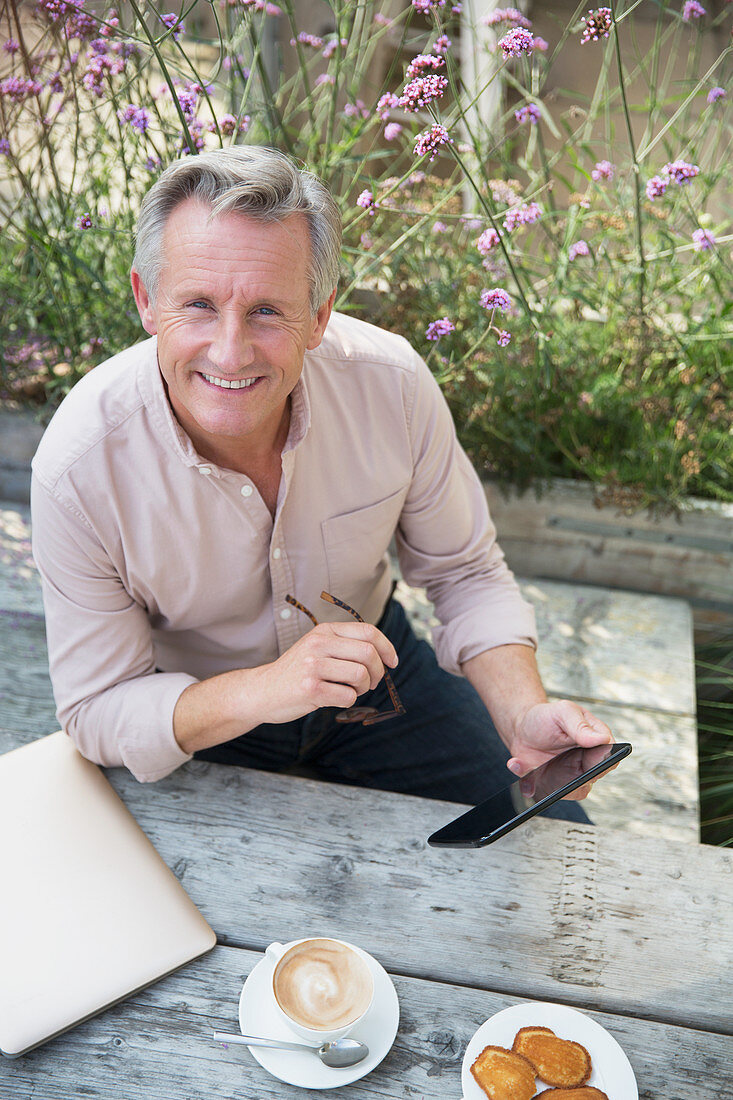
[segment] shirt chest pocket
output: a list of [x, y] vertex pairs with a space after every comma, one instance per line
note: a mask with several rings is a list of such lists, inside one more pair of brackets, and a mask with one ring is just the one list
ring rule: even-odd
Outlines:
[[358, 593], [364, 594], [378, 582], [386, 567], [385, 556], [399, 520], [407, 489], [402, 488], [391, 495], [373, 504], [323, 520], [321, 526], [329, 580], [329, 592], [347, 601]]

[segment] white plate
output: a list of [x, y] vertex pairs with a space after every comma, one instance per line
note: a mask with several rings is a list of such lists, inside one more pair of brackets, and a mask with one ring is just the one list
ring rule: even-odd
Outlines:
[[[462, 1084], [464, 1100], [486, 1100], [486, 1095], [473, 1078], [469, 1069], [481, 1051], [489, 1044], [510, 1048], [519, 1028], [535, 1025], [549, 1027], [561, 1038], [576, 1041], [587, 1049], [591, 1057], [593, 1071], [587, 1083], [605, 1092], [611, 1100], [638, 1100], [638, 1088], [632, 1068], [623, 1050], [612, 1036], [597, 1022], [583, 1013], [569, 1007], [547, 1003], [533, 1002], [510, 1007], [499, 1012], [481, 1025], [468, 1044], [462, 1065]], [[550, 1087], [538, 1079], [536, 1088], [539, 1095]]]
[[[393, 983], [383, 967], [369, 954], [356, 946], [349, 944], [368, 964], [373, 975], [375, 996], [371, 1007], [352, 1036], [369, 1046], [369, 1055], [357, 1065], [342, 1069], [332, 1069], [323, 1065], [315, 1055], [260, 1047], [248, 1048], [258, 1063], [272, 1075], [289, 1084], [314, 1089], [326, 1089], [342, 1087], [362, 1078], [380, 1063], [392, 1047], [399, 1022], [399, 1003]], [[306, 1041], [289, 1029], [276, 1012], [271, 992], [272, 963], [265, 957], [254, 968], [246, 980], [240, 997], [239, 1020], [242, 1034], [294, 1041]]]

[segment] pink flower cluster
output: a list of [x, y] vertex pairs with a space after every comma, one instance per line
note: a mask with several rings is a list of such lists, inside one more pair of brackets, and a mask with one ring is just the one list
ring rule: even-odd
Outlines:
[[400, 106], [400, 99], [395, 93], [387, 92], [381, 96], [376, 105], [376, 114], [383, 120], [388, 120], [390, 110], [394, 109]]
[[419, 13], [427, 15], [445, 6], [446, 0], [412, 0], [412, 5]]
[[571, 262], [579, 256], [588, 256], [590, 253], [589, 247], [586, 241], [581, 239], [576, 242], [570, 247], [568, 255]]
[[451, 41], [445, 34], [441, 34], [437, 39], [432, 48], [433, 52], [438, 55], [445, 56], [452, 45]]
[[694, 18], [699, 18], [705, 15], [706, 11], [697, 0], [686, 0], [682, 13], [682, 17], [685, 22], [689, 22]]
[[614, 178], [615, 167], [609, 160], [605, 160], [597, 162], [591, 172], [591, 178], [597, 182], [603, 179], [610, 180]]
[[21, 77], [10, 76], [4, 79], [0, 84], [0, 95], [6, 97], [13, 102], [18, 103], [24, 102], [27, 99], [40, 94], [43, 88], [43, 84], [37, 81]]
[[169, 30], [174, 41], [178, 41], [181, 35], [186, 31], [183, 23], [179, 21], [179, 16], [175, 13], [168, 13], [160, 17], [165, 26]]
[[582, 17], [585, 26], [581, 40], [581, 45], [590, 41], [597, 41], [603, 37], [608, 39], [612, 25], [612, 10], [608, 7], [601, 7], [595, 10], [589, 10], [588, 16]]
[[503, 312], [507, 311], [511, 308], [512, 300], [509, 294], [504, 290], [500, 288], [484, 289], [480, 295], [480, 305], [484, 308], [491, 311], [498, 309]]
[[520, 123], [529, 122], [533, 124], [537, 124], [541, 117], [541, 113], [540, 108], [536, 105], [531, 103], [521, 107], [515, 111], [515, 118]]
[[513, 231], [517, 226], [531, 224], [535, 222], [541, 217], [542, 213], [541, 207], [535, 202], [527, 204], [523, 203], [509, 209], [505, 216], [503, 225], [505, 232], [509, 233]]
[[358, 197], [356, 201], [356, 205], [368, 211], [370, 215], [374, 216], [377, 206], [373, 193], [370, 189], [365, 189]]
[[87, 212], [76, 219], [75, 226], [78, 229], [85, 230], [93, 227], [93, 222], [90, 213]]
[[724, 88], [717, 86], [710, 90], [707, 96], [707, 103], [711, 105], [727, 96], [726, 90]]
[[431, 54], [419, 54], [409, 64], [405, 73], [405, 79], [408, 81], [432, 71], [438, 71], [445, 68], [445, 62], [442, 57]]
[[506, 346], [510, 343], [511, 339], [511, 333], [506, 330], [500, 329], [498, 330], [494, 329], [497, 333], [497, 344], [502, 347]]
[[428, 326], [425, 333], [427, 340], [436, 341], [441, 337], [455, 331], [455, 324], [447, 317], [433, 321]]
[[499, 233], [492, 227], [485, 230], [476, 242], [477, 249], [481, 255], [486, 256], [499, 244], [500, 238]]
[[481, 22], [488, 26], [494, 26], [505, 21], [516, 26], [523, 27], [527, 29], [531, 28], [531, 21], [526, 17], [517, 8], [511, 7], [506, 9], [498, 8], [488, 15], [482, 18]]
[[425, 131], [418, 136], [414, 148], [415, 155], [421, 156], [431, 153], [429, 159], [431, 163], [437, 156], [444, 145], [453, 144], [453, 140], [443, 126], [436, 123], [429, 130]]
[[677, 183], [681, 185], [687, 183], [699, 174], [700, 168], [696, 165], [690, 164], [679, 159], [678, 161], [667, 163], [664, 167], [663, 171], [672, 179]]
[[314, 49], [322, 49], [324, 45], [324, 41], [321, 37], [310, 34], [306, 32], [300, 32], [297, 36], [297, 38], [290, 38], [290, 45], [294, 46], [298, 43], [307, 45]]
[[694, 250], [700, 252], [712, 249], [716, 243], [716, 239], [712, 232], [699, 228], [693, 232], [692, 237]]
[[413, 79], [407, 83], [398, 104], [407, 110], [415, 112], [437, 99], [442, 97], [448, 85], [447, 79], [443, 76], [434, 73]]
[[334, 54], [339, 46], [339, 44], [344, 51], [348, 46], [348, 39], [344, 37], [340, 39], [334, 38], [327, 42], [322, 52], [323, 58], [327, 60]]
[[130, 125], [141, 133], [145, 133], [149, 127], [150, 119], [148, 111], [144, 108], [130, 104], [126, 107], [117, 111], [118, 117], [121, 121]]
[[[218, 129], [222, 136], [231, 136], [237, 133], [243, 133], [248, 130], [250, 122], [250, 116], [244, 115], [240, 121], [233, 114], [227, 113], [218, 118]], [[207, 126], [210, 132], [215, 133], [217, 129], [217, 124], [213, 121]]]
[[517, 57], [523, 54], [531, 54], [534, 47], [534, 37], [529, 31], [522, 27], [516, 27], [504, 35], [499, 41], [498, 45], [501, 47], [504, 58]]

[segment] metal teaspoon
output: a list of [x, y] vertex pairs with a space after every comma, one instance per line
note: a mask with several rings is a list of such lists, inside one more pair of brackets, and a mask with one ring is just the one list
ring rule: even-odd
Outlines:
[[213, 1040], [226, 1044], [267, 1047], [298, 1051], [307, 1051], [318, 1056], [323, 1064], [331, 1068], [344, 1068], [357, 1064], [369, 1054], [367, 1045], [349, 1037], [325, 1042], [319, 1047], [285, 1041], [214, 1031]]

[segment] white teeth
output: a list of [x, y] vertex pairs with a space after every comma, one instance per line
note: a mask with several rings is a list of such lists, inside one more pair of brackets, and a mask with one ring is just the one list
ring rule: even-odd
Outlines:
[[254, 378], [237, 380], [228, 380], [208, 375], [202, 373], [202, 377], [208, 382], [213, 384], [221, 388], [232, 389], [242, 389], [247, 387], [257, 380]]

